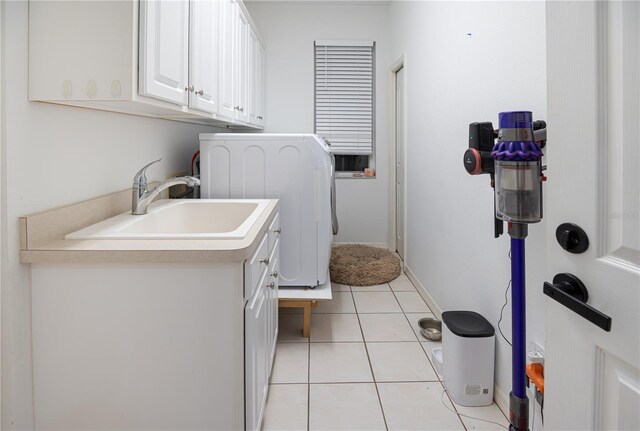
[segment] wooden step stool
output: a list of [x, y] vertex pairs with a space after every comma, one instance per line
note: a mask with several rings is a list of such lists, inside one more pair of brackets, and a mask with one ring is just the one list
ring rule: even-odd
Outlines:
[[317, 307], [319, 301], [332, 300], [331, 282], [328, 282], [313, 289], [305, 287], [296, 288], [286, 287], [278, 289], [278, 296], [279, 300], [278, 305], [281, 308], [304, 308], [304, 318], [302, 331], [304, 337], [310, 338], [311, 316], [311, 308]]
[[312, 300], [299, 300], [283, 299], [279, 299], [278, 307], [283, 308], [304, 308], [303, 335], [305, 337], [310, 337], [311, 313], [311, 308], [316, 308], [319, 302]]

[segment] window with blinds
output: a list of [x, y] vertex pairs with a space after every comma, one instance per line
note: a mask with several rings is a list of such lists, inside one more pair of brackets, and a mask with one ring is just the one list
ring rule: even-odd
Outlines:
[[374, 151], [374, 99], [375, 77], [374, 73], [375, 55], [375, 42], [351, 41], [315, 41], [315, 132], [329, 140], [333, 154], [345, 157], [337, 157], [338, 170], [361, 171], [364, 167], [368, 167]]

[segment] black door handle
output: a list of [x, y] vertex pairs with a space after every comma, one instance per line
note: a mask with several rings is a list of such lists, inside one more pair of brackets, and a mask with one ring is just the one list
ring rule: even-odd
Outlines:
[[586, 303], [588, 299], [588, 293], [586, 288], [580, 279], [573, 275], [568, 273], [560, 273], [553, 277], [553, 283], [544, 282], [543, 293], [560, 303], [604, 330], [610, 333], [612, 319]]

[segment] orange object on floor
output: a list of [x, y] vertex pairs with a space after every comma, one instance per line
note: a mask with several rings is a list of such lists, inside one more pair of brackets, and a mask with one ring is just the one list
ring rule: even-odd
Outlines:
[[544, 396], [544, 370], [542, 364], [536, 363], [526, 364], [526, 374], [529, 378], [536, 386], [537, 390]]

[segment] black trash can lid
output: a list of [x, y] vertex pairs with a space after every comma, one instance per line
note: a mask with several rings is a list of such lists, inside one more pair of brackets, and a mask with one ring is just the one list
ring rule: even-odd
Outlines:
[[447, 311], [442, 313], [442, 320], [443, 322], [453, 334], [462, 337], [477, 338], [494, 336], [495, 331], [492, 325], [481, 315], [472, 311]]

